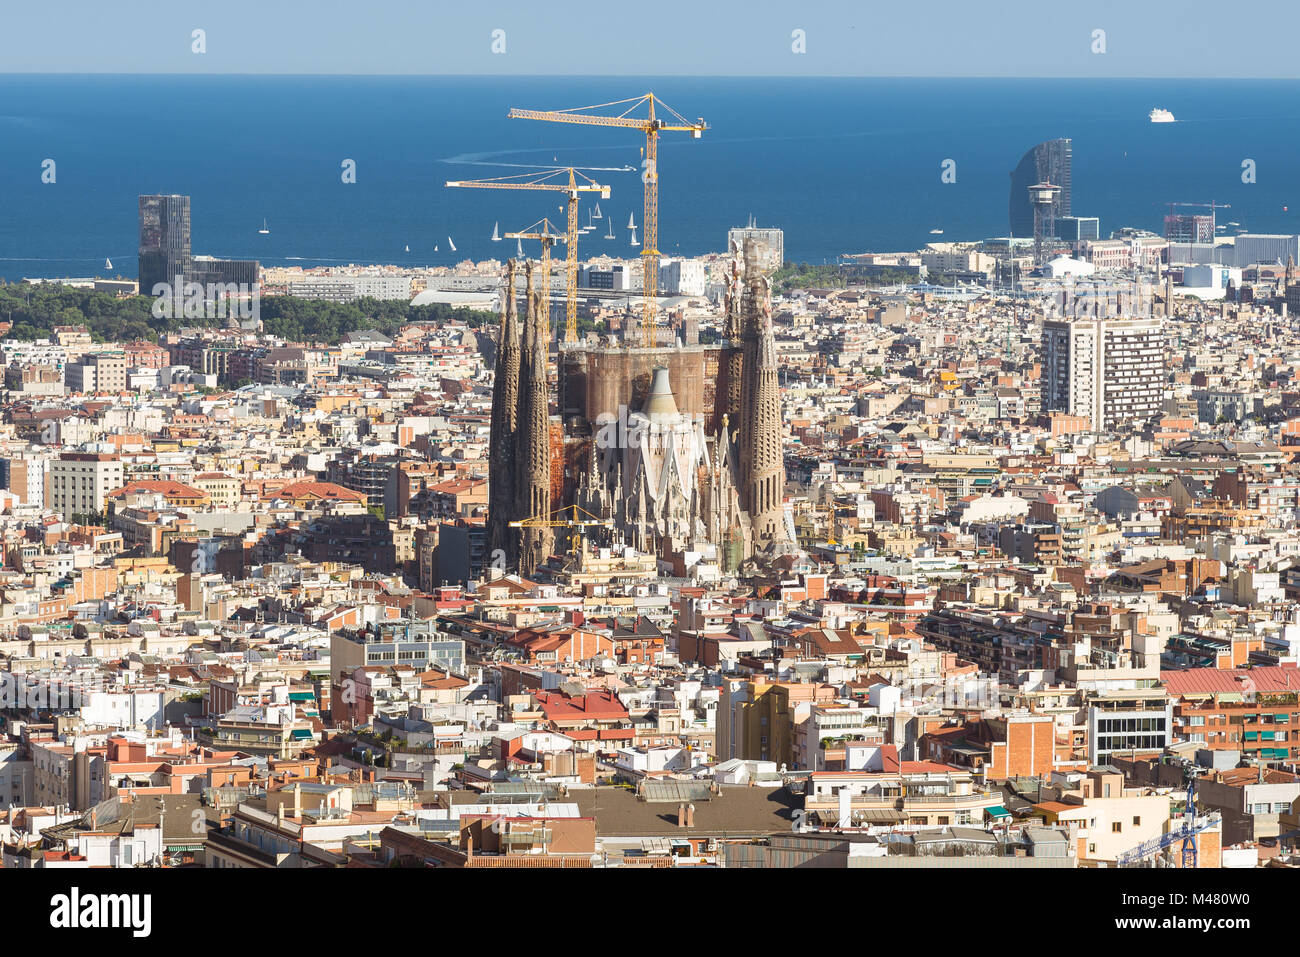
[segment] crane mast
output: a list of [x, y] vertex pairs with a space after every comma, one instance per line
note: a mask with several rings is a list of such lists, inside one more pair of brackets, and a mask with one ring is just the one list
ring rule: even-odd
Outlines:
[[[644, 241], [641, 255], [643, 266], [643, 291], [640, 330], [641, 345], [649, 347], [656, 345], [658, 271], [661, 256], [658, 243], [658, 208], [659, 178], [657, 157], [659, 134], [665, 131], [689, 132], [697, 140], [708, 127], [701, 117], [692, 123], [666, 105], [651, 92], [641, 96], [609, 103], [556, 111], [510, 109], [508, 117], [562, 123], [642, 130], [645, 137], [642, 165], [642, 177], [644, 189], [643, 227]], [[589, 112], [613, 107], [626, 107], [614, 116]], [[629, 115], [644, 105], [648, 115], [643, 118]], [[667, 123], [656, 111], [656, 105], [673, 118]]]
[[534, 172], [471, 181], [446, 181], [446, 187], [478, 188], [564, 192], [567, 198], [567, 228], [565, 239], [567, 244], [566, 277], [567, 283], [565, 341], [577, 342], [576, 305], [577, 271], [577, 210], [579, 197], [582, 192], [598, 192], [603, 200], [610, 197], [610, 186], [599, 184], [573, 167], [561, 167]]

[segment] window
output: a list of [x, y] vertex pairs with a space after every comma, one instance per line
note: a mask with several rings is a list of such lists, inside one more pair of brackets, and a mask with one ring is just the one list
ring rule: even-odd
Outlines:
[[1134, 827], [1140, 826], [1141, 822], [1140, 816], [1133, 816], [1132, 823]]
[[1122, 833], [1122, 823], [1117, 821], [1112, 823], [1112, 833]]

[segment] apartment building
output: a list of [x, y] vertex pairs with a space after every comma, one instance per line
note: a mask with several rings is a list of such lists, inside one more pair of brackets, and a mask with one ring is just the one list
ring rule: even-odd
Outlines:
[[69, 364], [65, 369], [65, 377], [68, 390], [74, 393], [119, 392], [125, 391], [127, 387], [127, 363], [124, 353], [117, 351], [86, 354], [80, 361]]
[[124, 468], [120, 457], [109, 453], [64, 453], [49, 464], [50, 486], [49, 507], [67, 518], [74, 515], [101, 512], [105, 509], [108, 494], [124, 486]]
[[1041, 397], [1043, 411], [1058, 411], [1089, 418], [1095, 431], [1113, 431], [1134, 427], [1161, 413], [1165, 374], [1164, 345], [1160, 321], [1156, 319], [1105, 319], [1046, 320], [1043, 324], [1040, 353], [1042, 370]]

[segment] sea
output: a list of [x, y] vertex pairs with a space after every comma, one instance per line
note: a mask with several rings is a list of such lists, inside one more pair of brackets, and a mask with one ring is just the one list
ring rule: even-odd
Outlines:
[[[492, 233], [522, 230], [545, 217], [562, 224], [561, 194], [446, 188], [445, 181], [508, 176], [543, 167], [574, 165], [611, 190], [578, 254], [633, 257], [629, 214], [642, 238], [642, 135], [637, 131], [507, 119], [510, 107], [552, 110], [610, 103], [651, 92], [690, 121], [702, 116], [710, 127], [700, 139], [669, 131], [660, 138], [660, 249], [664, 257], [722, 251], [729, 228], [749, 222], [784, 229], [786, 261], [821, 264], [851, 252], [911, 250], [930, 242], [1007, 236], [1010, 172], [1034, 143], [1061, 136], [1073, 140], [1073, 212], [1100, 217], [1102, 236], [1124, 226], [1160, 231], [1169, 202], [1226, 204], [1216, 215], [1227, 231], [1300, 233], [1300, 81], [1215, 80], [602, 77], [0, 75], [0, 277], [136, 276], [138, 195], [179, 192], [192, 197], [192, 252], [274, 265], [393, 264], [421, 267], [510, 256], [515, 243], [491, 241]], [[1177, 123], [1150, 124], [1153, 106], [1173, 111]], [[594, 205], [584, 197], [582, 224]]]

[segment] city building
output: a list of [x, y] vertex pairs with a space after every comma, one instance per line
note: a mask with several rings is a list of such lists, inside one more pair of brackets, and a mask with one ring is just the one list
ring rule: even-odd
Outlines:
[[1159, 319], [1044, 320], [1041, 345], [1042, 382], [1041, 387], [1041, 409], [1088, 417], [1095, 430], [1114, 431], [1138, 426], [1160, 413], [1164, 394], [1164, 338]]

